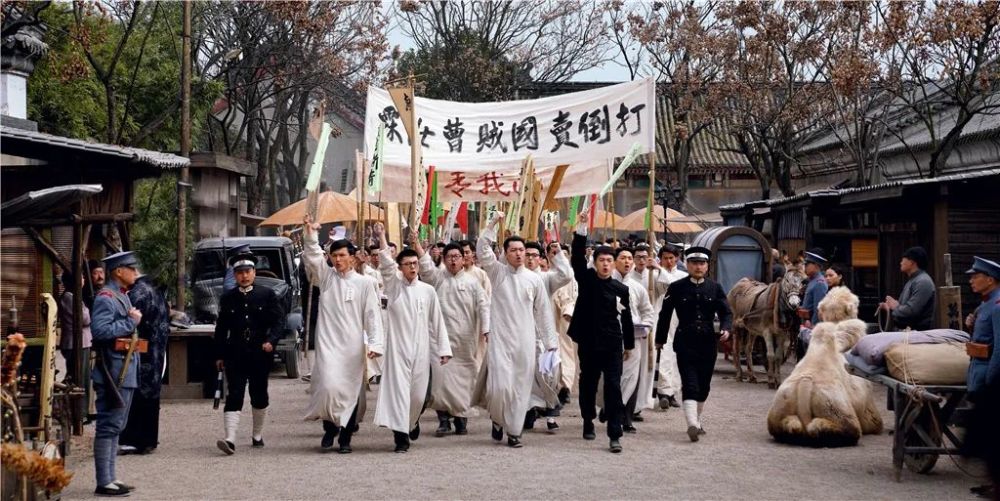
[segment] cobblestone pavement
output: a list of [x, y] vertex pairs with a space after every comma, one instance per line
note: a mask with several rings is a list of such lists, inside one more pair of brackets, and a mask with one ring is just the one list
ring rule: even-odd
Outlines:
[[[247, 399], [235, 456], [225, 457], [214, 445], [222, 433], [222, 412], [211, 410], [211, 401], [168, 401], [162, 407], [160, 446], [152, 455], [118, 457], [118, 479], [137, 486], [132, 499], [383, 499], [387, 498], [454, 499], [795, 499], [972, 499], [967, 489], [982, 482], [961, 471], [981, 472], [979, 465], [942, 456], [931, 475], [919, 475], [904, 471], [902, 483], [892, 480], [891, 435], [865, 436], [856, 448], [814, 449], [774, 444], [766, 430], [765, 417], [774, 393], [765, 385], [733, 382], [729, 365], [720, 360], [703, 420], [707, 434], [699, 443], [689, 443], [680, 409], [645, 411], [637, 434], [623, 438], [624, 454], [611, 455], [601, 426], [597, 441], [583, 441], [576, 397], [559, 418], [561, 428], [554, 436], [540, 430], [524, 432], [522, 449], [512, 449], [491, 441], [487, 417], [471, 418], [468, 436], [433, 437], [436, 421], [432, 412], [425, 413], [421, 421], [423, 433], [406, 455], [392, 453], [392, 432], [371, 426], [375, 393], [369, 392], [368, 413], [349, 455], [320, 452], [321, 423], [301, 420], [307, 401], [306, 384], [274, 375], [270, 381], [271, 405], [264, 449], [250, 449], [249, 403]], [[94, 427], [88, 426], [86, 435], [77, 439], [67, 465], [76, 475], [64, 494], [65, 499], [92, 498], [94, 475], [90, 441]], [[884, 400], [884, 391], [879, 389], [875, 396]], [[891, 413], [882, 415], [891, 424]]]

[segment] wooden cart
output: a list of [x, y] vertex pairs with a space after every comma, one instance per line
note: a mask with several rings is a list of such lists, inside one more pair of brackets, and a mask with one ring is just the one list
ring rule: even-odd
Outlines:
[[852, 374], [884, 386], [888, 388], [890, 410], [894, 410], [893, 461], [895, 479], [900, 482], [903, 466], [915, 473], [926, 474], [932, 470], [941, 454], [958, 454], [963, 444], [962, 438], [956, 433], [956, 429], [964, 426], [964, 417], [967, 407], [962, 405], [965, 401], [967, 390], [965, 385], [923, 385], [909, 384], [885, 374], [870, 374], [848, 364], [846, 369]]

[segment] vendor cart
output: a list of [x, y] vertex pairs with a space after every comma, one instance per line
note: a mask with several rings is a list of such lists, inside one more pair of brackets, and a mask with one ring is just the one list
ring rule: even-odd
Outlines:
[[964, 414], [968, 406], [964, 406], [967, 390], [965, 385], [922, 385], [910, 384], [896, 379], [886, 374], [868, 373], [848, 363], [848, 372], [888, 388], [890, 409], [894, 411], [893, 460], [895, 479], [900, 482], [903, 466], [915, 473], [926, 474], [932, 470], [941, 454], [958, 454], [964, 442], [955, 430], [964, 426]]

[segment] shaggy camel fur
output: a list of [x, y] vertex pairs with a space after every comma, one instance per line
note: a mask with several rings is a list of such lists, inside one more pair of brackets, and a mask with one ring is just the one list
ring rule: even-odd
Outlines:
[[818, 447], [831, 447], [856, 445], [862, 434], [877, 434], [882, 432], [882, 420], [873, 398], [871, 384], [864, 379], [848, 374], [842, 354], [855, 345], [865, 335], [866, 325], [857, 318], [858, 298], [845, 288], [839, 287], [831, 290], [818, 306], [822, 320], [814, 329], [807, 353], [777, 390], [767, 421], [769, 433], [779, 442]]

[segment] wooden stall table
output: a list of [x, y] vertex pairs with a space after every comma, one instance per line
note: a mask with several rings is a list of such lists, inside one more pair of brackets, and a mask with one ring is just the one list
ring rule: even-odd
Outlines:
[[214, 335], [215, 324], [194, 324], [187, 328], [179, 328], [172, 326], [168, 339], [167, 365], [168, 369], [169, 384], [162, 384], [162, 399], [197, 399], [204, 398], [203, 382], [192, 382], [188, 361], [188, 349], [191, 340], [201, 338], [211, 339]]

